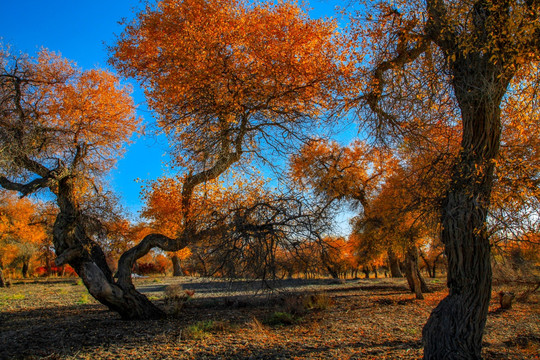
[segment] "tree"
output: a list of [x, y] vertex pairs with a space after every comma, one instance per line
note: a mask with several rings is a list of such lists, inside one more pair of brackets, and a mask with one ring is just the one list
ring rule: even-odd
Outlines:
[[418, 249], [426, 240], [428, 232], [433, 221], [433, 212], [425, 211], [413, 188], [418, 181], [417, 174], [413, 169], [397, 168], [391, 176], [386, 179], [385, 183], [381, 185], [381, 189], [370, 203], [369, 211], [356, 217], [352, 234], [359, 239], [360, 248], [367, 253], [371, 252], [372, 257], [378, 255], [385, 249], [390, 249], [404, 255], [404, 272], [410, 288], [418, 299], [423, 299], [423, 293], [429, 291], [419, 271], [418, 258]]
[[0, 264], [9, 264], [13, 267], [21, 266], [21, 273], [23, 277], [28, 277], [30, 268], [30, 261], [38, 252], [41, 244], [47, 236], [44, 224], [38, 222], [39, 210], [39, 206], [27, 199], [17, 199], [12, 195], [2, 191], [0, 194]]
[[[131, 283], [130, 270], [136, 259], [144, 256], [154, 246], [166, 251], [177, 251], [202, 239], [216, 238], [232, 227], [245, 231], [250, 227], [239, 227], [232, 222], [213, 222], [216, 226], [198, 227], [195, 214], [198, 210], [194, 200], [194, 193], [203, 183], [214, 180], [247, 155], [261, 156], [263, 149], [283, 149], [285, 143], [297, 142], [304, 129], [320, 118], [333, 104], [334, 95], [342, 85], [341, 78], [344, 68], [334, 23], [324, 20], [310, 20], [298, 6], [289, 3], [249, 5], [241, 1], [205, 1], [191, 0], [181, 1], [165, 0], [147, 8], [131, 23], [127, 24], [116, 45], [111, 48], [111, 62], [122, 74], [133, 77], [141, 83], [150, 107], [157, 113], [158, 125], [170, 136], [175, 164], [184, 167], [185, 171], [181, 191], [182, 231], [173, 238], [160, 234], [150, 234], [120, 258], [118, 276], [121, 283]], [[245, 216], [260, 215], [268, 210], [285, 208], [259, 204], [245, 210], [237, 220], [246, 220]]]
[[[191, 255], [199, 260], [204, 276], [217, 276], [259, 278], [276, 278], [279, 265], [276, 259], [277, 252], [292, 247], [291, 243], [297, 243], [304, 220], [313, 226], [312, 221], [316, 217], [300, 208], [301, 202], [289, 196], [267, 189], [263, 180], [251, 179], [247, 180], [235, 174], [229, 181], [219, 180], [209, 181], [195, 190], [192, 200], [194, 207], [192, 225], [197, 229], [218, 228], [222, 231], [209, 237], [200, 236], [191, 240], [188, 248], [172, 253], [172, 256]], [[154, 228], [167, 230], [170, 237], [180, 236], [185, 232], [182, 205], [182, 187], [184, 183], [184, 177], [164, 178], [149, 183], [142, 194], [146, 202], [143, 214]]]
[[123, 147], [140, 123], [134, 115], [134, 109], [129, 89], [120, 85], [118, 78], [108, 72], [99, 70], [81, 71], [71, 63], [57, 55], [44, 49], [35, 60], [23, 55], [11, 55], [7, 49], [0, 50], [0, 185], [5, 189], [19, 192], [23, 197], [43, 189], [54, 194], [59, 211], [53, 229], [53, 238], [57, 265], [70, 264], [82, 279], [92, 296], [126, 318], [162, 315], [161, 311], [132, 287], [114, 279], [102, 249], [92, 236], [95, 232], [93, 219], [84, 212], [82, 206], [84, 199], [100, 189], [99, 178], [113, 166]]
[[319, 139], [311, 139], [302, 148], [299, 153], [292, 156], [290, 162], [291, 176], [300, 185], [311, 188], [316, 195], [324, 197], [326, 201], [345, 200], [355, 203], [354, 205], [362, 207], [364, 211], [368, 211], [370, 199], [375, 195], [384, 181], [395, 169], [397, 165], [397, 161], [387, 149], [374, 147], [360, 141], [354, 141], [348, 146], [341, 146], [336, 142]]
[[481, 357], [482, 337], [486, 319], [491, 291], [490, 247], [486, 221], [494, 180], [494, 169], [500, 146], [501, 126], [501, 107], [505, 99], [522, 90], [536, 80], [528, 70], [538, 63], [539, 5], [538, 1], [499, 1], [447, 2], [439, 0], [428, 0], [424, 3], [406, 2], [379, 3], [370, 21], [358, 22], [356, 34], [362, 37], [362, 45], [373, 44], [371, 56], [372, 66], [359, 73], [370, 78], [357, 99], [372, 114], [383, 132], [394, 134], [436, 122], [441, 107], [449, 105], [448, 115], [438, 118], [461, 123], [462, 128], [460, 149], [453, 167], [450, 183], [442, 203], [442, 237], [448, 262], [448, 278], [449, 294], [432, 313], [423, 331], [424, 355], [426, 359], [476, 359]]
[[[303, 188], [312, 190], [320, 199], [329, 204], [336, 200], [348, 202], [356, 208], [362, 208], [361, 217], [371, 213], [371, 202], [377, 195], [385, 181], [398, 167], [398, 160], [389, 148], [372, 146], [364, 142], [356, 140], [347, 146], [342, 146], [335, 142], [321, 139], [312, 139], [302, 147], [299, 153], [292, 156], [290, 161], [291, 175], [292, 179]], [[382, 249], [372, 242], [360, 241], [366, 237], [358, 237], [354, 234], [359, 245], [367, 245], [360, 251], [363, 257], [362, 261], [371, 262], [376, 258], [380, 257]], [[395, 254], [390, 245], [387, 249], [391, 263], [392, 276], [401, 276]]]

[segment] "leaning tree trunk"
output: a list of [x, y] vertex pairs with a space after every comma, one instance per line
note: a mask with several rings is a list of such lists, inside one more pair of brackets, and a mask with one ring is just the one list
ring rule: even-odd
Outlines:
[[[150, 319], [163, 317], [165, 313], [144, 296], [136, 290], [131, 281], [123, 278], [115, 282], [111, 271], [107, 264], [105, 256], [99, 245], [88, 235], [85, 225], [86, 219], [82, 216], [76, 201], [72, 178], [68, 177], [59, 181], [57, 193], [57, 200], [60, 210], [53, 228], [53, 240], [57, 256], [56, 265], [70, 264], [83, 281], [89, 292], [94, 298], [114, 311], [119, 313], [123, 319]], [[129, 277], [132, 272], [129, 268]]]
[[388, 256], [389, 267], [390, 269], [391, 277], [395, 278], [399, 278], [403, 277], [403, 275], [400, 268], [399, 261], [399, 260], [396, 254], [392, 248], [389, 248], [387, 252]]
[[434, 309], [423, 330], [424, 359], [481, 359], [483, 333], [486, 321], [491, 293], [491, 283], [492, 273], [490, 259], [490, 246], [486, 226], [486, 219], [490, 200], [494, 171], [494, 160], [498, 153], [501, 127], [499, 105], [507, 85], [501, 75], [484, 68], [484, 73], [476, 66], [468, 66], [470, 59], [459, 59], [454, 66], [454, 89], [461, 109], [463, 129], [461, 151], [453, 172], [450, 185], [442, 209], [442, 237], [448, 262], [447, 284], [449, 288], [449, 295]]
[[405, 256], [405, 276], [409, 285], [410, 290], [415, 294], [417, 299], [424, 299], [421, 278], [419, 275], [418, 258], [418, 251], [416, 246], [412, 245], [407, 248]]

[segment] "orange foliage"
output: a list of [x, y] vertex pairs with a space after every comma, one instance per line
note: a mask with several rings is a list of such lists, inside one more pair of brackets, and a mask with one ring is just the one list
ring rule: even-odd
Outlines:
[[111, 49], [114, 57], [110, 61], [124, 74], [138, 79], [144, 88], [150, 107], [159, 114], [158, 123], [174, 138], [178, 161], [184, 165], [203, 164], [205, 168], [220, 154], [231, 151], [230, 147], [234, 144], [236, 153], [257, 150], [260, 141], [255, 134], [266, 131], [279, 124], [286, 124], [280, 131], [299, 123], [303, 119], [317, 116], [331, 104], [333, 91], [343, 85], [339, 78], [345, 69], [334, 22], [323, 20], [312, 20], [293, 2], [280, 2], [276, 4], [251, 4], [242, 0], [179, 1], [162, 0], [154, 7], [149, 6], [132, 22], [127, 25], [116, 46]]
[[139, 121], [134, 114], [134, 107], [130, 88], [120, 85], [118, 78], [109, 72], [102, 70], [94, 70], [82, 71], [68, 61], [49, 51], [43, 49], [35, 63], [27, 64], [41, 83], [27, 100], [40, 110], [40, 116], [33, 119], [37, 123], [32, 125], [49, 129], [54, 138], [47, 139], [48, 148], [42, 148], [41, 156], [51, 156], [74, 162], [77, 156], [84, 157], [84, 169], [89, 172], [96, 171], [101, 172], [110, 169], [122, 151], [122, 147], [137, 129]]
[[370, 196], [374, 194], [386, 177], [390, 176], [397, 165], [397, 161], [389, 151], [372, 147], [363, 142], [355, 141], [345, 148], [334, 142], [330, 142], [319, 139], [308, 142], [299, 153], [291, 158], [291, 174], [293, 179], [304, 186], [309, 186], [314, 189], [316, 193], [321, 194], [331, 199], [335, 198], [340, 199], [357, 200], [365, 207]]
[[0, 265], [17, 264], [16, 260], [24, 264], [28, 265], [31, 259], [37, 255], [40, 248], [48, 237], [45, 225], [38, 221], [39, 212], [37, 206], [28, 199], [18, 199], [14, 195], [0, 191]]
[[[191, 203], [192, 209], [191, 213], [196, 222], [201, 226], [212, 224], [212, 219], [221, 218], [226, 218], [233, 209], [252, 204], [256, 201], [264, 201], [266, 197], [263, 187], [265, 183], [261, 180], [252, 180], [248, 181], [236, 176], [229, 185], [223, 179], [205, 183], [195, 194]], [[143, 198], [146, 204], [142, 214], [146, 218], [152, 222], [152, 226], [167, 236], [174, 237], [184, 229], [185, 219], [183, 219], [182, 196], [183, 176], [174, 178], [162, 178], [150, 183], [143, 190]]]

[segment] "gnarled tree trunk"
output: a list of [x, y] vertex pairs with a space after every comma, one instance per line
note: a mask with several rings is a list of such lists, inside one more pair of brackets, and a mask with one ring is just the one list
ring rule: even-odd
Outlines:
[[129, 271], [129, 280], [115, 282], [111, 271], [106, 262], [105, 255], [100, 247], [87, 233], [85, 226], [85, 220], [80, 211], [74, 193], [73, 178], [67, 177], [59, 181], [57, 196], [57, 200], [60, 211], [53, 227], [53, 240], [57, 256], [56, 265], [70, 264], [81, 278], [92, 296], [110, 309], [119, 313], [123, 319], [148, 319], [164, 317], [165, 313], [136, 290], [131, 281], [131, 267]]
[[492, 273], [490, 259], [490, 247], [486, 224], [494, 173], [494, 160], [499, 150], [501, 126], [499, 105], [508, 83], [504, 76], [491, 68], [488, 60], [478, 56], [474, 59], [479, 63], [471, 64], [473, 60], [459, 58], [454, 65], [454, 89], [461, 109], [463, 125], [462, 146], [458, 161], [454, 168], [450, 186], [443, 205], [442, 214], [442, 237], [448, 262], [447, 282], [449, 289], [449, 294], [433, 311], [423, 330], [424, 355], [425, 359], [481, 359], [481, 354], [483, 333], [486, 321], [491, 293], [491, 283]]
[[23, 278], [27, 278], [28, 276], [29, 269], [29, 265], [30, 259], [26, 257], [22, 259], [22, 267], [21, 271]]

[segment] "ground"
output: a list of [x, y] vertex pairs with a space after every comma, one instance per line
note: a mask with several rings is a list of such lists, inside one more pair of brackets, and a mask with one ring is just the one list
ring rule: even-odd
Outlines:
[[[135, 279], [137, 288], [173, 314], [166, 319], [153, 321], [124, 321], [91, 298], [78, 279], [44, 279], [15, 282], [10, 288], [0, 290], [0, 359], [288, 359], [416, 359], [422, 357], [421, 330], [431, 311], [445, 295], [444, 279], [431, 280], [430, 284], [435, 291], [419, 302], [408, 292], [404, 279], [370, 279], [335, 281], [330, 279], [312, 280], [294, 280], [278, 284], [267, 283], [273, 292], [261, 290], [261, 283], [238, 281], [223, 281], [186, 277], [156, 277]], [[540, 351], [540, 302], [537, 294], [526, 303], [515, 303], [511, 310], [498, 311], [498, 288], [494, 288], [484, 339], [484, 358], [489, 359], [538, 359]], [[164, 303], [165, 289], [172, 284], [182, 284], [182, 293], [194, 291], [193, 297], [186, 301], [182, 309]]]

